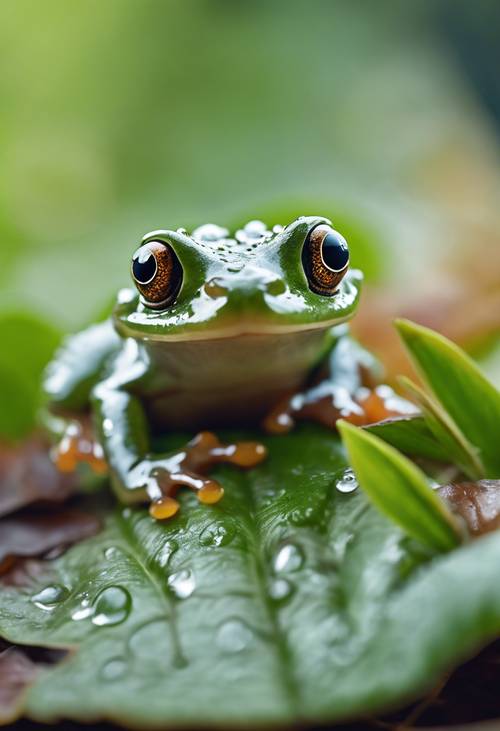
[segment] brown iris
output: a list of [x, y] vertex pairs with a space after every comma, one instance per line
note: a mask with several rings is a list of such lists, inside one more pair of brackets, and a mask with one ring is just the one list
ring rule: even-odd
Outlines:
[[149, 307], [156, 309], [160, 309], [167, 306], [173, 302], [180, 288], [182, 280], [182, 267], [177, 256], [169, 245], [158, 241], [151, 241], [140, 247], [133, 255], [131, 269], [132, 276], [145, 304]]
[[349, 250], [346, 240], [336, 231], [328, 225], [318, 225], [308, 235], [304, 244], [302, 255], [303, 266], [307, 277], [310, 289], [315, 293], [325, 296], [333, 296], [348, 269], [349, 263]]

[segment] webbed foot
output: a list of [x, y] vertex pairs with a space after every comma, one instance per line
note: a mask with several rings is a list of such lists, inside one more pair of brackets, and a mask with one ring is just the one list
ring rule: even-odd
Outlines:
[[255, 442], [242, 442], [223, 444], [212, 432], [201, 432], [180, 451], [164, 458], [145, 459], [133, 469], [137, 475], [131, 474], [132, 481], [145, 478], [147, 495], [151, 500], [149, 511], [153, 518], [163, 520], [174, 516], [179, 510], [179, 502], [174, 498], [180, 487], [187, 487], [195, 491], [200, 502], [207, 505], [218, 503], [225, 491], [218, 481], [208, 477], [209, 470], [218, 463], [232, 464], [244, 469], [248, 469], [257, 465], [267, 456], [267, 450], [263, 445]]
[[360, 387], [353, 394], [345, 387], [326, 380], [303, 393], [296, 394], [277, 405], [264, 420], [263, 427], [268, 433], [281, 434], [288, 433], [295, 425], [298, 420], [307, 420], [316, 422], [333, 429], [340, 418], [359, 426], [375, 423], [384, 419], [416, 413], [418, 411], [413, 404], [397, 395], [389, 386], [381, 384], [372, 388]]

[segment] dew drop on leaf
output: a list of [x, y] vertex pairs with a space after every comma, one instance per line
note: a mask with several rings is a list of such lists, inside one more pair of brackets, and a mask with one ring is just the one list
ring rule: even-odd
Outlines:
[[290, 522], [297, 526], [314, 524], [317, 519], [317, 511], [311, 506], [301, 509], [297, 508], [290, 513]]
[[351, 493], [355, 491], [358, 487], [358, 483], [354, 473], [351, 469], [347, 469], [344, 473], [342, 477], [336, 482], [336, 488], [338, 492], [345, 494]]
[[201, 533], [199, 539], [201, 545], [206, 546], [217, 546], [215, 547], [226, 545], [230, 543], [234, 537], [235, 533], [235, 528], [233, 524], [222, 524], [214, 522], [208, 525]]
[[31, 598], [31, 601], [38, 607], [43, 610], [50, 611], [55, 608], [56, 605], [64, 601], [70, 593], [68, 588], [59, 584], [55, 584], [46, 587]]
[[100, 671], [100, 676], [103, 680], [110, 681], [117, 680], [125, 675], [127, 668], [127, 663], [124, 658], [116, 657], [104, 664]]
[[119, 624], [127, 618], [130, 612], [132, 604], [132, 600], [128, 591], [121, 587], [117, 586], [110, 586], [101, 591], [97, 596], [94, 602], [94, 615], [92, 619], [92, 623], [98, 626], [106, 626]]
[[251, 643], [253, 636], [253, 632], [249, 626], [242, 620], [238, 618], [231, 618], [223, 623], [218, 629], [216, 637], [216, 641], [221, 650], [227, 653], [237, 653], [245, 649]]
[[109, 546], [111, 547], [106, 548], [104, 552], [104, 555], [106, 559], [110, 560], [116, 558], [120, 553], [119, 549], [114, 546]]
[[294, 587], [292, 583], [286, 579], [282, 578], [279, 578], [272, 581], [269, 587], [269, 594], [272, 600], [278, 603], [283, 603], [289, 599], [292, 595], [294, 591]]
[[156, 555], [155, 559], [158, 564], [162, 567], [166, 567], [174, 553], [178, 550], [179, 546], [175, 540], [169, 540], [165, 542]]
[[171, 575], [168, 579], [168, 584], [176, 596], [181, 599], [188, 598], [194, 591], [196, 584], [193, 573], [189, 570], [183, 570]]
[[287, 543], [280, 548], [274, 559], [274, 569], [278, 572], [291, 572], [299, 570], [302, 566], [304, 562], [304, 554], [302, 548], [293, 543]]

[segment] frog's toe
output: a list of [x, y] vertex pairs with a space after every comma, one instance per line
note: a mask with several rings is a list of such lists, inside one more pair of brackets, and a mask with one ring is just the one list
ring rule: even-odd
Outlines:
[[152, 501], [149, 507], [149, 512], [151, 516], [157, 520], [164, 520], [172, 518], [178, 513], [180, 506], [179, 502], [176, 499], [169, 496], [164, 496]]
[[[145, 462], [147, 473], [146, 480], [147, 484], [146, 491], [151, 500], [150, 513], [154, 518], [162, 520], [173, 517], [179, 511], [179, 504], [176, 497], [178, 490], [185, 487], [194, 491], [197, 495], [199, 502], [205, 505], [213, 505], [220, 501], [224, 494], [224, 489], [218, 481], [208, 476], [210, 469], [220, 463], [232, 464], [243, 469], [249, 469], [261, 463], [268, 454], [265, 446], [257, 442], [249, 442], [222, 443], [212, 432], [201, 432], [182, 450], [164, 458], [158, 458]], [[142, 474], [144, 470], [141, 466]]]
[[224, 488], [216, 480], [206, 480], [204, 485], [198, 492], [198, 500], [202, 503], [208, 505], [215, 504], [221, 500], [224, 494]]

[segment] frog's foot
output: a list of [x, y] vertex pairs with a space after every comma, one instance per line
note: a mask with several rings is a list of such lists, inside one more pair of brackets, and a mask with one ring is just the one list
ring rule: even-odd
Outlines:
[[414, 404], [400, 397], [388, 385], [379, 385], [373, 388], [360, 387], [352, 394], [347, 388], [325, 381], [305, 392], [297, 394], [281, 403], [266, 417], [263, 426], [267, 432], [277, 434], [288, 433], [295, 425], [298, 420], [307, 420], [316, 422], [333, 429], [340, 418], [359, 426], [375, 423], [384, 419], [418, 413]]
[[180, 487], [187, 487], [195, 491], [200, 502], [207, 505], [217, 503], [223, 496], [224, 490], [220, 483], [206, 475], [215, 464], [224, 463], [232, 464], [244, 469], [248, 469], [262, 462], [267, 453], [266, 448], [261, 444], [254, 442], [241, 442], [226, 444], [221, 443], [215, 435], [210, 432], [201, 432], [182, 450], [166, 458], [153, 459], [147, 462], [148, 475], [147, 484], [147, 492], [152, 501], [150, 507], [150, 514], [157, 519], [166, 519], [175, 515], [179, 509], [179, 504], [175, 497]]
[[52, 451], [52, 458], [60, 472], [67, 473], [74, 472], [80, 463], [86, 463], [97, 474], [105, 474], [108, 470], [101, 444], [95, 440], [90, 424], [84, 421], [72, 420], [67, 425], [60, 441]]

